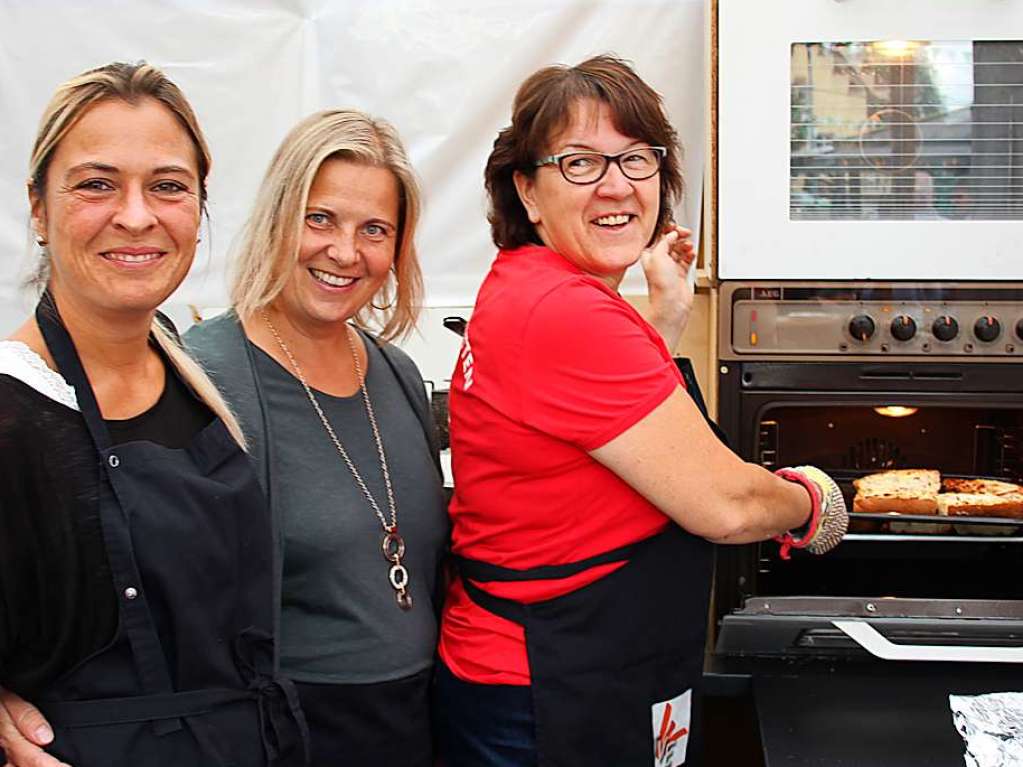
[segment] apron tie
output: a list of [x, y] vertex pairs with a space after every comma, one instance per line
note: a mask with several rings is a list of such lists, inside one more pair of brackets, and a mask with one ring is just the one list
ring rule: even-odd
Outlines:
[[289, 728], [286, 722], [282, 722], [278, 703], [282, 698], [287, 708], [287, 712], [298, 726], [303, 744], [305, 763], [309, 764], [311, 758], [308, 726], [301, 708], [297, 690], [291, 680], [273, 671], [273, 638], [267, 631], [254, 627], [248, 627], [240, 632], [234, 643], [235, 662], [248, 691], [252, 694], [257, 703], [261, 739], [268, 762], [273, 763], [278, 757], [284, 744], [281, 731], [287, 732]]

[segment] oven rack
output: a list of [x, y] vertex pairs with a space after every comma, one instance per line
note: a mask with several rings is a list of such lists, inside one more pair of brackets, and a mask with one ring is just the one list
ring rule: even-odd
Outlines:
[[1023, 525], [1023, 519], [1001, 517], [922, 515], [912, 514], [855, 512], [849, 511], [850, 521], [863, 520], [870, 520], [911, 524], [973, 525], [979, 525], [997, 527], [1018, 527]]
[[[891, 538], [938, 541], [943, 540], [966, 540], [989, 541], [996, 539], [1008, 542], [1023, 540], [1012, 535], [1009, 531], [1016, 532], [1023, 524], [1023, 519], [991, 516], [951, 516], [914, 514], [857, 512], [852, 512], [854, 492], [853, 480], [875, 472], [871, 471], [839, 470], [830, 473], [843, 492], [850, 514], [850, 523], [854, 525], [858, 521], [867, 521], [879, 523], [896, 522], [902, 525], [951, 525], [955, 535], [926, 533], [895, 533], [884, 531], [856, 532], [847, 533], [845, 540], [887, 540]], [[985, 476], [942, 472], [942, 478], [955, 479], [983, 479], [1019, 483], [1019, 478], [1002, 476]], [[978, 528], [991, 528], [991, 534], [977, 533]]]

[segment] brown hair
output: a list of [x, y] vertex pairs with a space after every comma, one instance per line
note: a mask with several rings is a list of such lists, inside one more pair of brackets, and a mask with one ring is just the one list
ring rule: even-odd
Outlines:
[[681, 169], [681, 150], [677, 134], [666, 118], [661, 97], [638, 76], [627, 62], [610, 55], [598, 55], [573, 67], [551, 66], [535, 72], [520, 86], [513, 103], [511, 125], [499, 132], [485, 169], [485, 183], [489, 198], [488, 218], [494, 243], [499, 248], [510, 249], [541, 241], [518, 196], [513, 178], [516, 171], [531, 177], [536, 173], [535, 161], [547, 153], [551, 139], [569, 123], [575, 106], [583, 100], [595, 100], [609, 105], [615, 127], [621, 134], [668, 149], [660, 173], [660, 209], [654, 236], [672, 219], [672, 206], [682, 195], [684, 184]]
[[381, 326], [378, 336], [383, 342], [405, 336], [414, 328], [423, 295], [423, 282], [414, 241], [421, 208], [421, 192], [404, 147], [392, 124], [351, 108], [320, 111], [302, 120], [285, 137], [270, 163], [255, 204], [243, 232], [231, 283], [231, 300], [239, 316], [245, 319], [274, 300], [286, 285], [297, 262], [309, 192], [317, 172], [326, 160], [335, 158], [387, 169], [395, 176], [399, 187], [399, 223], [393, 274], [376, 295], [386, 308], [378, 309], [371, 302], [358, 310], [355, 321], [364, 327], [372, 323]]

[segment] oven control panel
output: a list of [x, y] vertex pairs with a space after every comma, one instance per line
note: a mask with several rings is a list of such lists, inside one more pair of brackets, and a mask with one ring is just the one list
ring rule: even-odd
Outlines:
[[722, 308], [728, 307], [728, 317], [722, 317], [723, 339], [736, 357], [769, 356], [886, 356], [1023, 358], [1023, 289], [1005, 286], [923, 287], [900, 285], [880, 286], [870, 283], [863, 285], [812, 286], [755, 284], [744, 286], [723, 285]]

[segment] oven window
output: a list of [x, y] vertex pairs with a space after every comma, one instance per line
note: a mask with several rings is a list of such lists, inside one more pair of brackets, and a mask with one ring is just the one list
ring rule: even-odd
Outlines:
[[768, 408], [760, 417], [756, 460], [768, 468], [806, 464], [815, 465], [843, 476], [895, 468], [933, 468], [947, 474], [1018, 478], [1023, 474], [1020, 451], [1023, 434], [1023, 410], [1015, 408], [943, 407], [914, 407], [901, 404], [871, 406], [783, 406]]
[[1023, 41], [878, 41], [870, 42], [809, 42], [793, 44], [791, 50], [790, 215], [791, 220], [1018, 220], [1023, 219], [1023, 61]]

